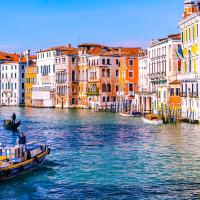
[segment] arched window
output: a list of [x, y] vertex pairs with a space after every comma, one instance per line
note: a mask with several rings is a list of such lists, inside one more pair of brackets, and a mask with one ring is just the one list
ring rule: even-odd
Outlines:
[[106, 84], [104, 82], [102, 85], [102, 92], [106, 92]]
[[107, 69], [107, 77], [110, 77], [110, 69]]
[[107, 92], [111, 92], [111, 86], [108, 82], [107, 87]]
[[102, 77], [105, 77], [105, 69], [102, 69]]

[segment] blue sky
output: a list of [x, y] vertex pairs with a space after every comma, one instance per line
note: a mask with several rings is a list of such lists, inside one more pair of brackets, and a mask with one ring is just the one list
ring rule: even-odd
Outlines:
[[0, 22], [1, 26], [0, 30], [0, 50], [8, 51], [12, 52], [27, 49], [34, 51], [51, 46], [61, 45], [70, 43], [75, 46], [79, 43], [84, 42], [100, 43], [115, 46], [140, 46], [145, 47], [151, 39], [159, 38], [179, 31], [178, 23], [181, 19], [183, 8], [183, 0], [1, 0], [0, 15]]

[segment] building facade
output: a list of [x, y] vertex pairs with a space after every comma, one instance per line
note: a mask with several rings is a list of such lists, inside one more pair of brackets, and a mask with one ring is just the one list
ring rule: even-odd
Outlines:
[[76, 107], [78, 104], [78, 84], [74, 83], [76, 74], [78, 74], [78, 53], [77, 49], [70, 49], [70, 50], [63, 52], [61, 56], [56, 56], [56, 107], [65, 108], [69, 108]]
[[28, 50], [19, 55], [17, 54], [8, 54], [6, 58], [10, 58], [9, 61], [5, 62], [5, 61], [1, 63], [0, 67], [1, 69], [1, 104], [7, 106], [17, 106], [24, 105], [25, 103], [25, 68], [30, 64], [32, 64], [34, 57], [30, 55], [30, 51]]
[[135, 92], [138, 92], [139, 90], [139, 61], [138, 59], [139, 55], [143, 53], [141, 48], [122, 48], [121, 51], [120, 63], [119, 70], [119, 86], [118, 99], [120, 103], [122, 102], [129, 105], [134, 104], [135, 96]]
[[200, 52], [200, 47], [199, 49], [200, 39], [199, 27], [200, 21], [200, 3], [196, 4], [192, 0], [187, 0], [184, 4], [184, 11], [183, 18], [179, 25], [181, 30], [181, 41], [182, 45], [179, 51], [180, 57], [182, 61], [181, 75], [178, 77], [181, 82], [181, 92], [182, 110], [182, 114], [183, 118], [186, 118], [190, 120], [200, 120], [200, 102], [199, 95], [200, 73], [200, 56], [199, 58]]
[[36, 85], [33, 86], [32, 97], [32, 105], [35, 107], [55, 107], [56, 103], [56, 97], [55, 93], [56, 85], [56, 56], [62, 55], [62, 52], [68, 51], [72, 47], [69, 45], [67, 46], [62, 46], [54, 47], [44, 50], [40, 50], [37, 54], [37, 65], [36, 63], [37, 69], [37, 81]]
[[30, 107], [32, 107], [32, 90], [33, 86], [37, 83], [36, 82], [37, 77], [36, 68], [37, 70], [36, 65], [31, 65], [33, 66], [27, 66], [25, 69], [25, 106]]

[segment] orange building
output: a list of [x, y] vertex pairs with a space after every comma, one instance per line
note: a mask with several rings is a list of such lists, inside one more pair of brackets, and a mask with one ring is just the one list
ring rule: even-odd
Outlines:
[[122, 55], [120, 59], [119, 76], [119, 90], [118, 95], [119, 101], [130, 102], [134, 99], [135, 93], [136, 92], [139, 90], [139, 75], [138, 56], [142, 54], [142, 49], [140, 48], [122, 48]]
[[181, 106], [181, 99], [180, 95], [182, 94], [180, 94], [181, 88], [181, 82], [177, 80], [174, 81], [169, 84], [170, 86], [170, 91], [169, 104], [170, 108], [174, 110], [178, 110]]
[[36, 71], [36, 66], [34, 65], [32, 66], [30, 66], [26, 67], [25, 72], [25, 106], [29, 107], [32, 106], [32, 86], [36, 84], [36, 80], [37, 76]]

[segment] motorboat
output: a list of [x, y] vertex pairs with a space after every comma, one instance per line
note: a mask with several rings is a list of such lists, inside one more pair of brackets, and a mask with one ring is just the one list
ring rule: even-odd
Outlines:
[[150, 115], [147, 115], [143, 117], [142, 118], [143, 122], [146, 123], [153, 125], [162, 125], [163, 123], [163, 121], [160, 116], [152, 114], [148, 114]]

